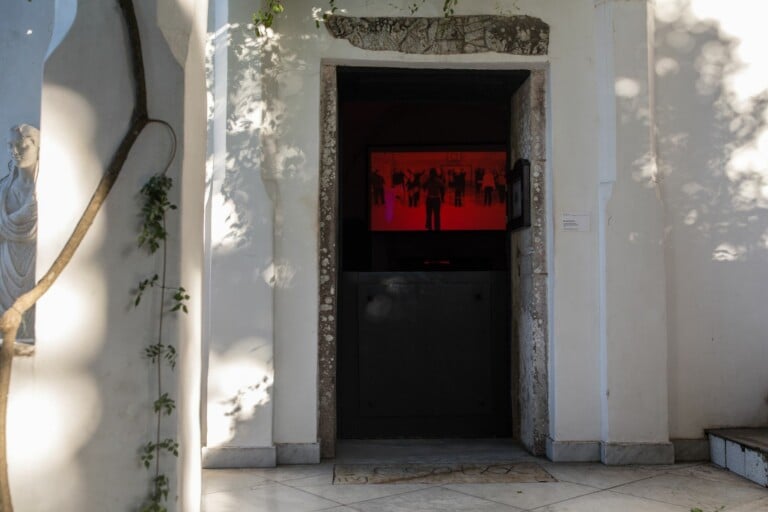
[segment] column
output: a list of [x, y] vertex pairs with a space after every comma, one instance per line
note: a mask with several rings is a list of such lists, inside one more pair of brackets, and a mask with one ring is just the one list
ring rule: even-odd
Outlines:
[[207, 357], [207, 390], [204, 433], [204, 467], [242, 467], [275, 466], [276, 452], [273, 443], [273, 391], [274, 371], [273, 286], [275, 275], [273, 244], [274, 209], [268, 188], [270, 180], [264, 178], [262, 168], [262, 102], [261, 65], [258, 48], [247, 23], [254, 8], [251, 2], [239, 1], [210, 2], [209, 23], [212, 52], [209, 79], [209, 133], [205, 255], [204, 353]]
[[654, 135], [652, 4], [645, 0], [596, 0], [597, 62], [597, 86], [599, 117], [599, 138], [598, 161], [600, 181], [599, 237], [600, 253], [600, 311], [602, 430], [601, 458], [605, 464], [670, 463], [675, 457], [668, 433], [667, 337], [665, 289], [666, 284], [663, 239], [663, 210], [659, 192]]

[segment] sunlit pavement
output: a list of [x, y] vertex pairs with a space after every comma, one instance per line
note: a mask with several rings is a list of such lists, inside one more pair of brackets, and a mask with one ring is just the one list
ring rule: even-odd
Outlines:
[[477, 460], [535, 461], [558, 481], [545, 483], [428, 485], [424, 484], [351, 485], [333, 485], [333, 466], [339, 463], [438, 462], [447, 458], [461, 462], [462, 457], [439, 455], [402, 446], [363, 454], [359, 450], [316, 465], [282, 466], [267, 469], [205, 470], [203, 474], [204, 512], [308, 512], [312, 511], [361, 512], [474, 511], [605, 512], [689, 512], [698, 508], [702, 511], [768, 512], [768, 490], [708, 463], [681, 464], [664, 466], [607, 466], [597, 463], [554, 463], [528, 456], [518, 449], [506, 453], [501, 449], [494, 457], [481, 449], [473, 455]]

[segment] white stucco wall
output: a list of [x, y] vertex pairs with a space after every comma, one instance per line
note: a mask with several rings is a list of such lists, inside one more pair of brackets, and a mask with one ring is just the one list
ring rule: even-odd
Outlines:
[[670, 409], [670, 429], [672, 438], [701, 438], [706, 427], [764, 425], [768, 419], [766, 370], [768, 351], [765, 306], [768, 301], [768, 238], [768, 190], [765, 184], [768, 167], [768, 135], [765, 97], [768, 92], [768, 69], [764, 55], [768, 36], [752, 1], [659, 0], [656, 17], [656, 71], [659, 157], [666, 214], [667, 248]]
[[[548, 95], [552, 209], [551, 224], [564, 212], [597, 213], [597, 169], [594, 159], [598, 148], [594, 67], [593, 0], [569, 2], [530, 0], [496, 6], [497, 2], [459, 2], [457, 14], [527, 14], [539, 17], [551, 25], [550, 55], [546, 58], [488, 54], [453, 56], [422, 56], [360, 50], [345, 41], [332, 39], [324, 28], [316, 29], [312, 20], [314, 1], [295, 2], [275, 24], [273, 40], [258, 53], [243, 50], [241, 58], [228, 58], [225, 75], [229, 81], [226, 131], [214, 130], [212, 156], [221, 157], [217, 144], [228, 145], [227, 169], [251, 202], [249, 222], [257, 227], [274, 224], [274, 238], [260, 238], [250, 251], [231, 249], [217, 255], [217, 239], [212, 241], [213, 253], [209, 274], [214, 297], [219, 271], [240, 276], [240, 281], [227, 286], [230, 302], [249, 315], [246, 321], [257, 324], [251, 332], [267, 338], [273, 328], [274, 375], [266, 365], [267, 379], [275, 379], [269, 398], [273, 411], [271, 418], [263, 404], [254, 408], [242, 422], [235, 423], [219, 411], [222, 397], [212, 393], [211, 383], [227, 373], [219, 363], [220, 341], [233, 327], [211, 321], [208, 390], [208, 438], [211, 442], [211, 425], [223, 419], [231, 427], [243, 426], [240, 437], [232, 431], [222, 445], [264, 447], [272, 443], [314, 443], [317, 438], [317, 241], [320, 65], [324, 62], [351, 65], [361, 65], [523, 69], [544, 67], [549, 73]], [[550, 323], [552, 340], [551, 435], [562, 440], [600, 440], [600, 367], [598, 329], [597, 231], [594, 227], [587, 233], [564, 233], [555, 228], [551, 240], [554, 311]], [[348, 5], [345, 14], [367, 16], [407, 15], [407, 2]], [[237, 210], [237, 197], [213, 202], [208, 221], [213, 236], [226, 213]], [[245, 148], [231, 140], [233, 128], [249, 127], [248, 151], [256, 153], [257, 163], [236, 160]], [[275, 262], [272, 294], [254, 292], [263, 285], [252, 277], [263, 273], [264, 265]], [[231, 1], [226, 19], [231, 22], [247, 15], [253, 6]], [[264, 376], [257, 371], [237, 382], [240, 389], [256, 385]], [[421, 6], [420, 16], [440, 16], [440, 5], [431, 2]], [[243, 46], [241, 27], [229, 27], [231, 41]], [[240, 74], [261, 78], [255, 83], [243, 84]], [[211, 88], [216, 98], [223, 97], [220, 82]], [[214, 174], [212, 197], [222, 193]], [[217, 37], [226, 37], [226, 28], [216, 24]], [[259, 321], [262, 312], [274, 310], [273, 316]], [[217, 259], [228, 261], [226, 270], [218, 268]], [[232, 120], [234, 106], [245, 109]], [[273, 209], [262, 210], [268, 196]], [[262, 437], [273, 429], [272, 440]]]

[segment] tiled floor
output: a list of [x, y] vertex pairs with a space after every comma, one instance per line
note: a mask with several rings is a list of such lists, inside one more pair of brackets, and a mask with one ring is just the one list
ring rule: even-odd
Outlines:
[[306, 466], [282, 466], [272, 469], [204, 470], [204, 512], [305, 512], [318, 511], [351, 512], [451, 512], [455, 511], [500, 512], [530, 511], [545, 512], [689, 512], [695, 508], [703, 511], [768, 512], [768, 490], [709, 464], [688, 464], [669, 466], [608, 467], [595, 463], [554, 463], [530, 457], [516, 447], [472, 446], [475, 461], [495, 460], [536, 460], [559, 481], [550, 483], [422, 485], [332, 485], [333, 463], [438, 462], [448, 460], [461, 462], [462, 449], [454, 450], [438, 445], [416, 447], [386, 442], [372, 448], [350, 445], [340, 447], [337, 460]]

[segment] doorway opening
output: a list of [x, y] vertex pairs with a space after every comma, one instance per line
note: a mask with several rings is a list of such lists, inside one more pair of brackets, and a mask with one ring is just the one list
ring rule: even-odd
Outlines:
[[[431, 70], [323, 66], [320, 203], [319, 435], [323, 457], [333, 457], [337, 438], [448, 437], [515, 437], [534, 453], [543, 454], [548, 425], [546, 331], [547, 302], [544, 131], [544, 72], [525, 70]], [[518, 157], [531, 160], [531, 228], [517, 233], [493, 223], [493, 207], [506, 211], [505, 172]], [[435, 212], [429, 213], [426, 203], [433, 191], [425, 184], [433, 173], [444, 183], [439, 207], [443, 223], [437, 230]], [[492, 186], [483, 183], [483, 174], [496, 176]], [[502, 165], [486, 159], [501, 152]], [[456, 221], [474, 216], [475, 220], [457, 226]], [[376, 190], [378, 180], [383, 182], [384, 190]]]
[[510, 242], [506, 224], [506, 170], [510, 168], [511, 97], [530, 74], [526, 71], [423, 70], [341, 67], [337, 69], [339, 98], [339, 269], [337, 401], [338, 438], [510, 437], [512, 433], [510, 314]]

